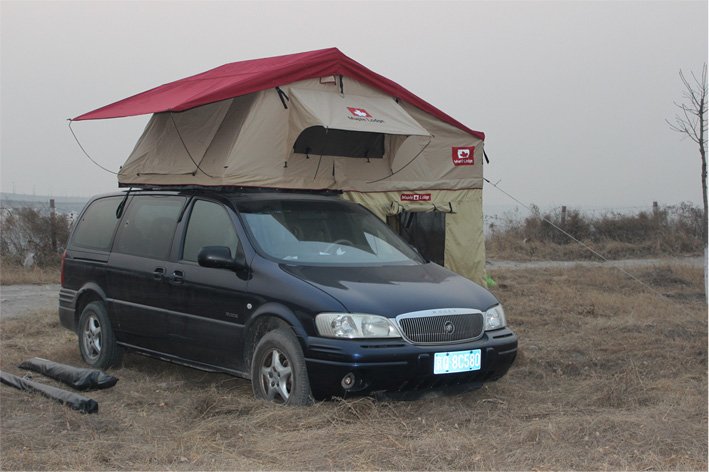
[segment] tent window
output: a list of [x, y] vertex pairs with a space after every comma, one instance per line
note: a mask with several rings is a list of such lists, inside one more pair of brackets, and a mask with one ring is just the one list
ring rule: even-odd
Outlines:
[[327, 130], [321, 126], [313, 126], [302, 131], [296, 140], [293, 148], [295, 153], [301, 154], [334, 156], [358, 158], [384, 158], [384, 134], [378, 133], [331, 129]]
[[399, 214], [388, 217], [396, 221], [389, 221], [390, 225], [410, 244], [414, 246], [424, 258], [443, 266], [445, 257], [445, 220], [446, 214], [442, 212], [413, 212], [403, 211]]

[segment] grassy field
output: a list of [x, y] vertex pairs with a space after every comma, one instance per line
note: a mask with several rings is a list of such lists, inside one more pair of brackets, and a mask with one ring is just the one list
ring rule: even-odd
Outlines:
[[[475, 392], [453, 397], [433, 398], [410, 402], [379, 402], [371, 398], [336, 399], [305, 408], [282, 408], [254, 400], [248, 381], [217, 374], [205, 373], [128, 353], [121, 366], [109, 372], [121, 379], [114, 388], [86, 394], [100, 403], [99, 414], [82, 415], [51, 400], [4, 386], [0, 387], [0, 464], [3, 470], [117, 470], [336, 469], [365, 470], [707, 470], [707, 310], [702, 269], [674, 266], [633, 269], [633, 274], [665, 295], [661, 298], [611, 268], [590, 268], [490, 271], [498, 285], [493, 290], [505, 307], [510, 325], [520, 339], [520, 356], [506, 377]], [[0, 369], [22, 376], [18, 363], [35, 356], [81, 366], [75, 335], [60, 327], [53, 309], [18, 320], [2, 320], [0, 335]], [[55, 384], [36, 373], [35, 380]]]

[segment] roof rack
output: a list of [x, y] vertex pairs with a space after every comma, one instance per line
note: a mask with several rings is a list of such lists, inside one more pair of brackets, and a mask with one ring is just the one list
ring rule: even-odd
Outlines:
[[232, 193], [236, 194], [241, 193], [245, 194], [262, 193], [294, 193], [324, 195], [341, 195], [344, 191], [336, 189], [288, 189], [280, 188], [258, 187], [224, 186], [177, 185], [156, 185], [136, 184], [132, 185], [128, 184], [119, 184], [119, 188], [146, 190], [181, 191], [195, 191], [193, 190], [221, 193]]

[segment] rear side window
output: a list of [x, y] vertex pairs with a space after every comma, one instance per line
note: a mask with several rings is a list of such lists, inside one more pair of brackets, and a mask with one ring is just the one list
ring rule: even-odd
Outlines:
[[98, 199], [91, 203], [84, 213], [78, 223], [72, 239], [73, 244], [80, 247], [101, 250], [108, 250], [109, 248], [119, 220], [116, 216], [116, 209], [124, 197], [122, 196], [117, 196]]
[[136, 196], [130, 203], [125, 217], [119, 231], [114, 251], [122, 253], [158, 259], [164, 259], [168, 258], [177, 221], [185, 201], [185, 197], [173, 196]]
[[194, 205], [190, 218], [186, 234], [182, 259], [190, 261], [197, 261], [197, 256], [201, 248], [207, 246], [227, 246], [231, 251], [232, 257], [236, 256], [239, 241], [230, 217], [224, 207], [219, 204], [202, 200], [197, 200]]

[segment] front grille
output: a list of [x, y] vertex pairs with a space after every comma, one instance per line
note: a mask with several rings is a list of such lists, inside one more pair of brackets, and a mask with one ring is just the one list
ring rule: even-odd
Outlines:
[[476, 340], [482, 337], [484, 329], [484, 321], [482, 312], [472, 310], [451, 309], [447, 310], [435, 310], [399, 315], [397, 321], [404, 337], [413, 344], [442, 344], [457, 343]]

